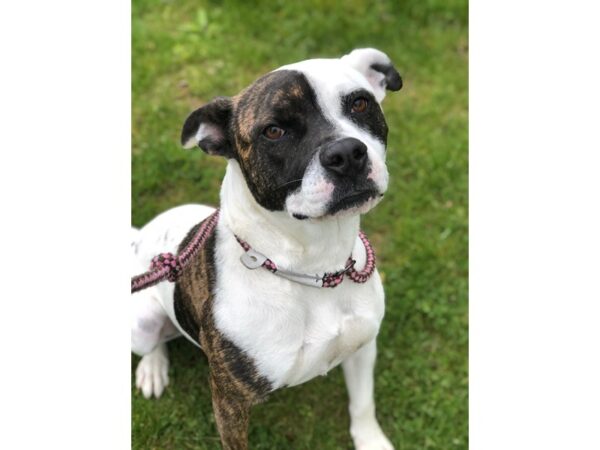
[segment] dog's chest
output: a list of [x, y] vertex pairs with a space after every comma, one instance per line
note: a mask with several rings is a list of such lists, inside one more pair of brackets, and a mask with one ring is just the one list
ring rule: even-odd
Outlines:
[[225, 261], [221, 260], [223, 270], [218, 270], [214, 310], [215, 324], [219, 330], [252, 358], [260, 374], [268, 378], [274, 388], [299, 384], [319, 375], [323, 375], [376, 336], [383, 314], [383, 290], [377, 272], [366, 284], [357, 284], [347, 279], [341, 285], [334, 289], [308, 287], [282, 279], [263, 269], [248, 270], [239, 263], [239, 257], [230, 257], [231, 251], [223, 251]]

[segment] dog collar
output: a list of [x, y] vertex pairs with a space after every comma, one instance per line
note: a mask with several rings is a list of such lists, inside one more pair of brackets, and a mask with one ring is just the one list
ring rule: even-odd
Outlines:
[[359, 230], [359, 236], [366, 250], [366, 261], [365, 266], [362, 271], [357, 271], [354, 267], [356, 260], [352, 259], [352, 255], [348, 258], [345, 268], [336, 272], [327, 272], [322, 275], [317, 274], [313, 275], [300, 273], [286, 270], [278, 268], [276, 264], [266, 256], [251, 248], [249, 244], [236, 236], [236, 239], [245, 251], [240, 258], [243, 265], [252, 270], [263, 267], [274, 274], [286, 279], [302, 284], [313, 287], [334, 288], [341, 284], [346, 275], [355, 283], [365, 283], [370, 277], [374, 271], [375, 267], [375, 254], [373, 249], [365, 234]]

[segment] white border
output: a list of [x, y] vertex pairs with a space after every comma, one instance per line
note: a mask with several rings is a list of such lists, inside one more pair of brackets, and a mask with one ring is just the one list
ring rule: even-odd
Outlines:
[[600, 157], [600, 93], [598, 3], [589, 1], [562, 2], [514, 1], [492, 3], [475, 0], [470, 3], [470, 401], [470, 447], [475, 450], [600, 449], [599, 423], [600, 387], [600, 266]]
[[130, 448], [130, 362], [127, 306], [129, 282], [127, 244], [130, 215], [130, 11], [129, 1], [113, 0], [99, 2], [55, 1], [3, 2], [0, 8], [0, 44], [2, 48], [0, 135], [2, 155], [0, 170], [2, 256], [0, 262], [2, 277], [0, 328], [2, 346], [0, 377], [2, 425], [0, 448], [123, 449]]

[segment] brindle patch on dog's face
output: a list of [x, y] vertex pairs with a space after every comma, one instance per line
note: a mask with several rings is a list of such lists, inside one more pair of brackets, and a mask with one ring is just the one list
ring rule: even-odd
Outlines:
[[[233, 121], [231, 131], [235, 146], [236, 158], [239, 163], [249, 189], [258, 203], [268, 210], [284, 210], [287, 196], [300, 186], [308, 164], [322, 146], [335, 138], [334, 128], [319, 108], [314, 91], [303, 74], [295, 71], [278, 71], [267, 74], [233, 99]], [[271, 139], [265, 135], [265, 129], [274, 126], [282, 129], [284, 133], [279, 139]]]
[[[320, 103], [313, 87], [304, 73], [293, 70], [279, 70], [262, 77], [233, 100], [232, 131], [236, 154], [247, 184], [257, 202], [268, 210], [286, 210], [296, 218], [317, 217], [337, 213], [358, 206], [372, 207], [382, 195], [382, 191], [373, 178], [372, 154], [368, 157], [364, 170], [349, 178], [325, 169], [319, 161], [319, 154], [336, 141], [350, 136], [332, 118], [339, 112], [351, 125], [361, 130], [355, 138], [368, 133], [384, 150], [388, 131], [382, 111], [371, 92], [360, 85], [349, 87], [349, 92], [339, 92], [334, 110], [330, 112], [330, 105]], [[359, 114], [352, 112], [353, 102], [361, 98], [367, 101], [367, 110]], [[284, 133], [279, 139], [269, 139], [265, 132], [271, 125], [282, 129]]]

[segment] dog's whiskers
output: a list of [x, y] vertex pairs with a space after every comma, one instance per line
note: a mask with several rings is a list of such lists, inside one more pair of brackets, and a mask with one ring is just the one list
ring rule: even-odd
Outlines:
[[277, 190], [290, 184], [297, 182], [302, 181], [302, 178], [298, 179], [297, 179], [289, 181], [280, 185], [275, 188], [275, 190]]

